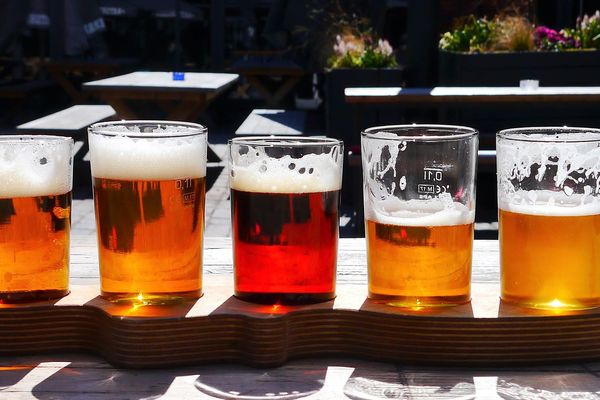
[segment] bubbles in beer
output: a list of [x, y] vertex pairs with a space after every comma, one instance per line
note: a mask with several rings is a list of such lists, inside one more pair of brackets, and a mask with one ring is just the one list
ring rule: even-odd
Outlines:
[[235, 167], [235, 174], [231, 174], [230, 184], [231, 188], [248, 192], [279, 193], [298, 193], [321, 192], [339, 190], [341, 186], [340, 169], [337, 164], [341, 161], [334, 158], [334, 151], [322, 154], [307, 154], [298, 159], [288, 155], [279, 158], [271, 157], [265, 153], [262, 148], [255, 151], [241, 151], [237, 154], [233, 154]]
[[[584, 131], [571, 131], [567, 127], [564, 132], [551, 135], [523, 133], [520, 140], [499, 138], [497, 146], [499, 197], [500, 206], [504, 208], [523, 205], [543, 205], [554, 199], [556, 205], [569, 206], [583, 205], [591, 201], [591, 196], [600, 193], [600, 149], [595, 141], [588, 141], [594, 136]], [[543, 193], [538, 199], [535, 195], [538, 191]]]

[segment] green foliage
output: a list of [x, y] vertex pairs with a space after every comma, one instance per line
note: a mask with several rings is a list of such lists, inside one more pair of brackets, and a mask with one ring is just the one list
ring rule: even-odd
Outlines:
[[518, 15], [514, 16], [507, 15], [497, 16], [489, 22], [486, 18], [478, 19], [471, 15], [465, 19], [455, 30], [443, 34], [439, 43], [439, 49], [450, 51], [474, 53], [492, 51], [567, 51], [577, 49], [600, 49], [600, 10], [591, 16], [586, 15], [578, 20], [575, 29], [564, 29], [559, 31], [543, 26], [534, 27], [526, 18]]
[[485, 18], [477, 19], [472, 15], [468, 17], [463, 25], [453, 31], [444, 33], [440, 41], [439, 46], [442, 50], [461, 52], [483, 52], [489, 49], [494, 35], [495, 25], [493, 21], [489, 21]]

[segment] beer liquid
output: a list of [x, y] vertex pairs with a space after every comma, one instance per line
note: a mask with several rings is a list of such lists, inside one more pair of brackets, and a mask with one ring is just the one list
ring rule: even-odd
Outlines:
[[535, 215], [511, 212], [499, 209], [500, 266], [501, 264], [501, 298], [506, 301], [543, 309], [582, 309], [600, 306], [600, 215], [581, 215], [569, 216]]
[[68, 294], [69, 256], [69, 241], [71, 206], [71, 192], [63, 194], [31, 197], [7, 198], [0, 199], [0, 302], [12, 302], [42, 300], [60, 297]]
[[473, 224], [446, 226], [402, 226], [379, 223], [367, 219], [367, 250], [369, 298], [395, 306], [408, 307], [440, 306], [461, 304], [470, 301], [470, 287], [472, 252]]
[[110, 300], [136, 303], [159, 304], [190, 298], [196, 298], [201, 295], [202, 279], [201, 273], [204, 220], [204, 202], [205, 178], [153, 181], [138, 180], [134, 181], [94, 178], [94, 196], [98, 236], [102, 296]]
[[235, 290], [236, 297], [255, 302], [273, 304], [277, 303], [288, 304], [308, 303], [332, 299], [335, 295], [335, 282], [338, 235], [338, 213], [339, 191], [312, 193], [263, 193], [249, 192], [232, 189], [231, 193], [232, 207]]

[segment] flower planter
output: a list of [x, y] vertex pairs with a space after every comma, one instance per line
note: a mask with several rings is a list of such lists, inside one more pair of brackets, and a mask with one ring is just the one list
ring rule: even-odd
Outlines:
[[449, 52], [440, 50], [439, 59], [439, 85], [452, 86], [518, 86], [521, 79], [534, 79], [539, 80], [541, 86], [561, 86], [600, 85], [600, 51], [533, 52], [513, 53], [493, 53], [473, 54]]
[[360, 143], [360, 129], [378, 123], [378, 111], [376, 106], [367, 108], [361, 107], [359, 119], [356, 115], [356, 110], [352, 105], [345, 103], [344, 89], [348, 87], [372, 87], [401, 86], [403, 82], [401, 69], [396, 68], [388, 69], [335, 69], [327, 72], [325, 77], [326, 113], [326, 124], [328, 135], [344, 140], [347, 145]]

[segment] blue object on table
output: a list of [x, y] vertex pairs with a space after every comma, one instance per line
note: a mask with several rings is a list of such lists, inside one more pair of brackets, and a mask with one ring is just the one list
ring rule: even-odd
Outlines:
[[185, 73], [183, 72], [173, 72], [172, 75], [172, 79], [175, 81], [181, 81], [185, 80]]

